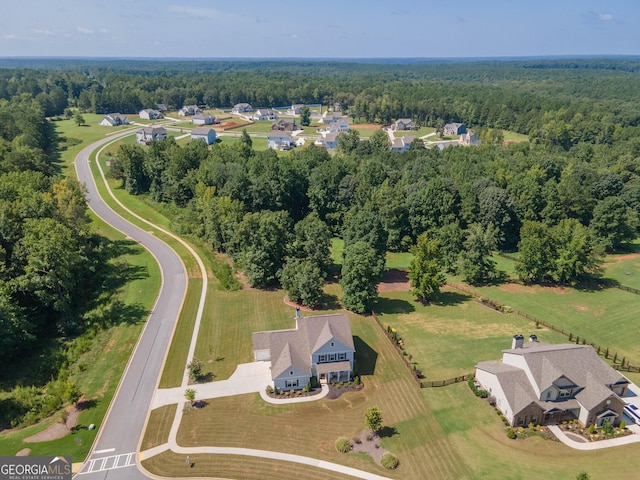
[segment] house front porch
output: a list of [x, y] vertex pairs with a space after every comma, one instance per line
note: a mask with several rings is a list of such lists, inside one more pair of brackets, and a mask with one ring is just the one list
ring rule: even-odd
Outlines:
[[351, 365], [349, 361], [344, 361], [340, 362], [334, 362], [318, 364], [316, 368], [317, 377], [320, 384], [326, 384], [343, 382], [347, 382], [351, 380]]

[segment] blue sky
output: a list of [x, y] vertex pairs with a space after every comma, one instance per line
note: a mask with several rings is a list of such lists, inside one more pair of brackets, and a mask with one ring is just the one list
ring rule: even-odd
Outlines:
[[511, 0], [455, 0], [451, 1], [411, 0], [325, 0], [314, 2], [307, 0], [108, 0], [10, 0], [3, 6], [0, 18], [0, 56], [181, 57], [466, 57], [564, 55], [640, 55], [640, 0], [543, 0], [533, 1]]

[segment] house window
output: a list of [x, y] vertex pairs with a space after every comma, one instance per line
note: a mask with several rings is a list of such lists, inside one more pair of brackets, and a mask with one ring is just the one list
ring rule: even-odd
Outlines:
[[531, 423], [535, 425], [539, 424], [538, 423], [538, 418], [535, 414], [534, 416], [531, 416], [531, 418], [530, 423]]
[[298, 379], [294, 380], [286, 380], [285, 382], [285, 386], [288, 388], [294, 387], [298, 387], [299, 383]]
[[319, 361], [318, 359], [319, 363], [327, 362], [326, 361], [326, 355], [319, 355]]
[[330, 354], [329, 356], [329, 360], [330, 362], [334, 362], [336, 359], [336, 355], [334, 354]]
[[290, 375], [292, 376], [293, 375], [293, 371], [290, 371]]
[[571, 396], [572, 390], [568, 389], [570, 390], [561, 390], [560, 395], [561, 398], [566, 398]]
[[547, 391], [546, 398], [546, 399], [550, 399], [551, 397], [551, 391]]
[[346, 360], [346, 353], [341, 353], [339, 354], [338, 355], [338, 360]]
[[523, 426], [525, 425], [526, 417], [527, 416], [519, 416], [518, 419], [517, 424]]
[[334, 347], [334, 342], [331, 342], [331, 347]]

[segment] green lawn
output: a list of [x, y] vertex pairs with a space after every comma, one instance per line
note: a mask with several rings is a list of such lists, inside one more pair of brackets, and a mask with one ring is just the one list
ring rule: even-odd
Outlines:
[[604, 274], [605, 278], [609, 278], [616, 281], [620, 284], [634, 288], [640, 289], [640, 255], [637, 253], [621, 254], [607, 256], [604, 266]]
[[502, 314], [478, 303], [473, 297], [450, 288], [444, 288], [440, 295], [434, 297], [431, 304], [427, 306], [416, 303], [413, 295], [405, 291], [388, 292], [381, 294], [374, 307], [375, 311], [383, 325], [394, 327], [404, 340], [406, 353], [413, 355], [413, 359], [428, 381], [446, 379], [473, 372], [476, 362], [501, 358], [501, 349], [510, 348], [512, 335], [519, 333], [527, 335], [534, 332], [543, 342], [560, 343], [567, 340], [561, 334], [547, 329], [536, 329], [533, 323], [519, 316], [512, 314]]
[[510, 131], [504, 130], [503, 129], [504, 141], [507, 142], [514, 142], [512, 143], [529, 141], [529, 139], [528, 135], [526, 135]]

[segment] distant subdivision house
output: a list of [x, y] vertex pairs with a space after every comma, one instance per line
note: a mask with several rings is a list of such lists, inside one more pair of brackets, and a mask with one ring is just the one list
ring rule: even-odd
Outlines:
[[273, 123], [271, 127], [272, 131], [290, 131], [288, 132], [297, 131], [298, 127], [294, 119], [280, 119]]
[[99, 122], [99, 125], [106, 126], [113, 126], [128, 125], [129, 123], [128, 117], [119, 113], [108, 113], [110, 114], [105, 114], [104, 118]]
[[480, 144], [480, 140], [477, 134], [476, 134], [470, 130], [460, 136], [460, 144], [466, 146], [479, 146]]
[[153, 141], [158, 141], [166, 139], [167, 135], [166, 129], [162, 127], [145, 127], [136, 131], [136, 139], [138, 144], [147, 145]]
[[204, 141], [207, 145], [211, 145], [216, 141], [217, 135], [215, 131], [211, 128], [203, 127], [196, 127], [191, 130], [190, 139], [195, 140]]
[[278, 117], [277, 113], [273, 110], [269, 108], [260, 108], [255, 110], [255, 111], [251, 118], [255, 121], [261, 121], [268, 120], [272, 121], [277, 119]]
[[168, 108], [166, 104], [158, 103], [157, 106], [157, 110], [161, 112], [165, 112], [169, 109]]
[[215, 123], [216, 118], [208, 113], [199, 113], [192, 116], [192, 123], [195, 125], [211, 125]]
[[283, 150], [287, 150], [291, 149], [293, 145], [293, 141], [292, 137], [289, 133], [285, 132], [277, 131], [273, 131], [268, 134], [267, 140], [268, 148], [270, 149]]
[[236, 114], [251, 112], [253, 111], [253, 107], [248, 103], [238, 103], [236, 104], [235, 104], [231, 111], [231, 113]]
[[392, 130], [397, 131], [412, 130], [416, 129], [416, 127], [414, 123], [411, 119], [397, 119], [391, 127]]
[[178, 112], [179, 117], [180, 116], [191, 116], [202, 113], [202, 111], [198, 106], [194, 105], [186, 105], [181, 108]]
[[404, 152], [409, 150], [411, 144], [416, 137], [414, 136], [404, 135], [403, 137], [394, 139], [389, 149], [393, 152]]
[[466, 133], [466, 125], [462, 123], [449, 123], [444, 126], [444, 135], [460, 135]]
[[316, 145], [324, 147], [328, 150], [335, 150], [337, 147], [337, 138], [339, 134], [338, 132], [331, 133], [325, 132], [315, 143]]
[[288, 108], [287, 113], [289, 115], [300, 115], [301, 111], [304, 106], [303, 104], [293, 104]]
[[522, 335], [515, 335], [510, 349], [504, 350], [502, 360], [481, 362], [476, 365], [476, 379], [496, 400], [496, 405], [512, 426], [542, 425], [577, 419], [584, 426], [593, 425], [600, 426], [606, 421], [612, 425], [620, 423], [625, 403], [621, 398], [625, 396], [629, 382], [624, 376], [600, 359], [594, 348], [588, 345], [566, 344], [549, 344], [538, 341], [534, 334], [526, 344]]
[[160, 119], [164, 118], [164, 116], [160, 111], [152, 109], [144, 109], [139, 112], [139, 118], [141, 119], [152, 120]]
[[343, 313], [317, 316], [303, 317], [297, 316], [295, 329], [258, 332], [253, 333], [253, 348], [255, 361], [271, 361], [271, 376], [275, 387], [282, 390], [303, 389], [313, 376], [321, 383], [330, 383], [350, 380], [354, 364], [355, 349], [348, 316]]

